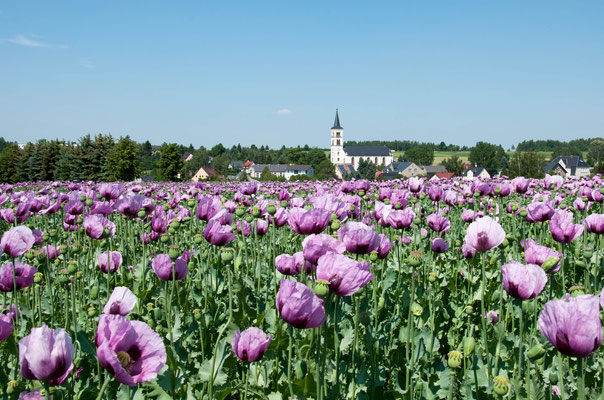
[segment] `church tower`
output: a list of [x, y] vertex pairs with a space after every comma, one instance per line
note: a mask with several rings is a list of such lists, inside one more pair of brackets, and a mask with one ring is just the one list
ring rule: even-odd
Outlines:
[[333, 164], [343, 164], [345, 155], [343, 149], [344, 142], [343, 135], [343, 129], [340, 124], [337, 108], [333, 127], [331, 129], [331, 155], [330, 159]]

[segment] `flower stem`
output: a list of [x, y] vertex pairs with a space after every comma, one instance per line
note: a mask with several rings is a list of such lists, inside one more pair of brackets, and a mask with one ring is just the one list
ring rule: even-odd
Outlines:
[[578, 389], [578, 399], [581, 400], [585, 400], [585, 383], [584, 378], [583, 361], [583, 357], [579, 357], [577, 361], [578, 361], [578, 381], [577, 385]]
[[561, 394], [561, 399], [563, 400], [565, 399], [564, 384], [563, 380], [564, 376], [563, 377], [562, 360], [562, 355], [560, 352], [558, 355], [558, 366], [559, 382], [559, 386]]
[[289, 344], [288, 352], [287, 375], [288, 385], [290, 393], [290, 397], [293, 398], [294, 396], [292, 383], [291, 378], [292, 360], [293, 338], [293, 330], [292, 326], [288, 324]]

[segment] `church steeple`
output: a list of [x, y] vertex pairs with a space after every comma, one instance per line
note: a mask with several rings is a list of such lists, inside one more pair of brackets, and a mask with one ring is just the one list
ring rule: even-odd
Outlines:
[[336, 113], [334, 122], [334, 126], [330, 129], [343, 129], [340, 124], [338, 112], [338, 109], [336, 109]]

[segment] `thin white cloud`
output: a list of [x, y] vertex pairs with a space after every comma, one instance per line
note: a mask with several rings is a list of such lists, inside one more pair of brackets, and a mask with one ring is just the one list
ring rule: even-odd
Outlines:
[[86, 68], [91, 69], [95, 67], [95, 65], [92, 61], [88, 60], [81, 60], [79, 64], [81, 65], [79, 66]]
[[19, 34], [7, 39], [7, 41], [21, 46], [30, 47], [34, 47], [57, 48], [67, 48], [67, 45], [54, 45], [42, 42], [37, 36], [31, 35], [26, 36], [26, 35]]
[[274, 115], [288, 115], [292, 114], [292, 110], [285, 108], [284, 108], [273, 112]]

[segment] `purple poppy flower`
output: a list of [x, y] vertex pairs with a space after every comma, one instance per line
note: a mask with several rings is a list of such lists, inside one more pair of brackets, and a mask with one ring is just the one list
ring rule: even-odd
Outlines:
[[287, 189], [283, 189], [285, 188], [281, 189], [278, 195], [278, 200], [282, 202], [282, 201], [286, 201], [290, 199], [291, 197], [291, 193], [288, 192]]
[[205, 239], [212, 244], [218, 246], [223, 246], [228, 243], [232, 241], [236, 237], [236, 233], [232, 233], [232, 227], [229, 225], [221, 225], [219, 221], [213, 220], [209, 221], [203, 233]]
[[102, 366], [114, 376], [117, 381], [128, 386], [134, 386], [138, 383], [147, 382], [156, 378], [158, 373], [165, 366], [167, 356], [162, 338], [145, 323], [140, 321], [131, 321], [120, 315], [105, 315], [100, 315], [99, 324], [95, 340], [97, 345], [97, 356]]
[[[541, 245], [529, 238], [522, 241], [524, 247], [524, 251], [525, 261], [529, 264], [535, 264], [541, 266], [549, 259], [552, 257], [555, 257], [561, 260], [563, 256], [563, 254], [555, 251], [550, 248]], [[552, 274], [558, 272], [561, 267], [561, 263], [559, 261], [554, 268], [548, 270], [547, 273]]]
[[511, 182], [512, 185], [515, 191], [520, 194], [525, 193], [528, 189], [528, 188], [530, 181], [523, 177], [515, 177]]
[[347, 249], [344, 243], [337, 240], [329, 235], [325, 234], [313, 235], [315, 234], [307, 236], [302, 243], [304, 259], [308, 260], [311, 264], [316, 265], [320, 257], [329, 252], [335, 252], [341, 254]]
[[80, 215], [83, 213], [84, 208], [84, 204], [79, 200], [70, 200], [64, 205], [63, 210], [66, 214], [75, 215], [75, 216]]
[[168, 254], [158, 254], [152, 261], [151, 266], [158, 278], [165, 281], [184, 279], [188, 273], [188, 264], [182, 259], [171, 260]]
[[486, 251], [498, 247], [504, 240], [506, 234], [501, 225], [490, 217], [486, 216], [487, 217], [478, 218], [468, 226], [464, 240], [463, 242], [479, 251]]
[[526, 207], [527, 215], [526, 220], [530, 222], [542, 222], [550, 219], [554, 215], [555, 211], [549, 203], [537, 202], [533, 202]]
[[388, 225], [395, 229], [399, 229], [410, 228], [416, 215], [410, 208], [407, 208], [403, 210], [393, 210], [389, 212], [386, 218]]
[[114, 273], [121, 266], [122, 262], [122, 256], [120, 252], [114, 251], [102, 251], [98, 256], [98, 264], [101, 271], [105, 273]]
[[423, 185], [423, 180], [417, 177], [412, 177], [406, 182], [408, 183], [408, 187], [411, 192], [416, 193], [418, 192], [422, 189]]
[[533, 264], [524, 265], [516, 261], [511, 261], [501, 267], [503, 285], [506, 292], [511, 296], [520, 300], [525, 300], [535, 298], [543, 289], [547, 282], [547, 277], [545, 271], [537, 265]]
[[451, 224], [449, 220], [445, 217], [437, 214], [430, 214], [427, 218], [427, 224], [429, 228], [438, 233], [442, 234], [447, 232], [450, 230]]
[[251, 229], [250, 225], [247, 221], [243, 220], [238, 220], [240, 221], [236, 221], [235, 227], [236, 226], [238, 232], [248, 238], [251, 234]]
[[298, 207], [294, 207], [289, 211], [288, 222], [290, 226], [296, 233], [305, 235], [322, 233], [328, 226], [331, 215], [331, 213], [327, 210], [319, 208], [314, 208], [310, 210], [306, 210]]
[[0, 241], [0, 247], [2, 251], [12, 257], [20, 257], [32, 247], [35, 242], [35, 238], [30, 228], [22, 225], [12, 228], [4, 233]]
[[584, 224], [588, 232], [599, 234], [604, 234], [604, 214], [591, 214], [584, 219]]
[[355, 293], [375, 277], [368, 270], [369, 265], [366, 263], [361, 264], [350, 258], [340, 254], [334, 253], [327, 253], [318, 260], [316, 273], [317, 279], [328, 283], [330, 291], [340, 296], [349, 296]]
[[31, 203], [29, 202], [23, 202], [19, 204], [15, 210], [15, 215], [17, 223], [23, 223], [26, 221], [29, 216], [31, 212], [30, 211]]
[[136, 218], [138, 215], [138, 213], [143, 206], [143, 201], [147, 200], [144, 196], [136, 194], [137, 195], [122, 198], [115, 203], [115, 207], [120, 213], [128, 218]]
[[114, 236], [116, 228], [115, 224], [103, 216], [99, 214], [95, 214], [93, 215], [89, 215], [84, 218], [83, 225], [85, 233], [92, 239], [100, 239], [104, 237], [110, 237]]
[[12, 316], [10, 314], [8, 315], [4, 314], [0, 314], [0, 343], [7, 339], [13, 331], [14, 327], [12, 320]]
[[233, 335], [232, 348], [235, 354], [241, 361], [250, 362], [260, 361], [269, 346], [273, 336], [266, 337], [268, 336], [260, 329], [256, 327], [250, 327], [241, 333], [237, 329]]
[[437, 185], [431, 185], [428, 189], [428, 195], [431, 200], [436, 202], [440, 201], [443, 197], [444, 193], [442, 187]]
[[431, 242], [431, 248], [433, 252], [439, 253], [443, 253], [448, 250], [450, 244], [441, 238], [433, 238]]
[[390, 241], [386, 235], [384, 234], [379, 234], [380, 242], [379, 246], [377, 250], [377, 254], [379, 259], [383, 259], [387, 257], [390, 251], [390, 250], [394, 243]]
[[256, 222], [256, 232], [258, 236], [262, 236], [267, 234], [268, 230], [268, 221], [263, 219], [257, 219]]
[[259, 184], [256, 182], [250, 182], [241, 186], [241, 193], [245, 195], [251, 195], [255, 194], [258, 190]]
[[46, 245], [42, 247], [42, 254], [48, 258], [48, 259], [52, 260], [56, 258], [61, 255], [60, 246], [50, 245]]
[[304, 259], [303, 252], [297, 252], [292, 255], [284, 254], [279, 255], [275, 259], [275, 263], [277, 270], [281, 273], [285, 275], [295, 275], [299, 274], [304, 266], [306, 271], [309, 273], [312, 272], [311, 266], [307, 264]]
[[35, 239], [34, 244], [34, 245], [38, 245], [42, 244], [44, 240], [43, 237], [43, 232], [39, 230], [35, 229], [31, 231]]
[[124, 316], [128, 315], [132, 310], [135, 306], [137, 302], [137, 297], [126, 287], [119, 286], [121, 287], [115, 287], [112, 293], [103, 310], [104, 314], [118, 314]]
[[19, 355], [20, 373], [25, 379], [32, 380], [38, 380], [46, 382], [52, 386], [63, 383], [73, 368], [73, 360], [75, 352], [71, 339], [64, 329], [50, 329], [44, 324], [39, 328], [32, 328], [31, 333], [19, 341]]
[[281, 227], [288, 223], [289, 213], [288, 215], [287, 209], [283, 207], [278, 207], [273, 217], [274, 222], [277, 227]]
[[124, 191], [123, 185], [118, 183], [104, 183], [99, 185], [98, 190], [101, 197], [107, 200], [114, 200], [119, 198]]
[[600, 303], [603, 310], [604, 308], [604, 288], [603, 288], [600, 294]]
[[197, 213], [197, 218], [201, 220], [209, 221], [213, 217], [220, 211], [222, 207], [222, 203], [220, 197], [204, 197], [198, 202]]
[[314, 294], [312, 290], [302, 283], [292, 281], [288, 279], [285, 279], [280, 281], [280, 287], [276, 299], [276, 306], [282, 319], [294, 327], [300, 329], [315, 328], [320, 326], [326, 321], [326, 313], [321, 299]]
[[492, 310], [490, 311], [489, 311], [482, 317], [488, 320], [491, 324], [494, 324], [499, 321], [499, 316], [497, 312]]
[[211, 219], [211, 220], [216, 221], [223, 225], [231, 225], [233, 221], [233, 215], [229, 211], [225, 209], [220, 209]]
[[[16, 281], [16, 289], [19, 290], [33, 285], [34, 275], [38, 270], [34, 267], [19, 261], [14, 261], [14, 266], [12, 261], [6, 263], [0, 267], [0, 291], [7, 292], [13, 291]], [[14, 269], [14, 276], [13, 273], [13, 267]]]
[[546, 303], [538, 321], [539, 330], [558, 351], [565, 355], [573, 357], [586, 357], [599, 348], [602, 340], [602, 326], [600, 320], [598, 298], [592, 295], [580, 295], [572, 298], [568, 293], [565, 299], [552, 300]]
[[42, 391], [44, 389], [40, 389], [29, 392], [21, 392], [19, 395], [18, 400], [45, 400], [46, 398], [45, 393], [43, 396]]
[[347, 223], [338, 230], [338, 239], [344, 243], [347, 251], [356, 254], [367, 254], [378, 249], [380, 242], [380, 238], [373, 228], [368, 226], [360, 222], [352, 221]]
[[553, 239], [561, 243], [569, 243], [573, 241], [583, 233], [584, 227], [583, 225], [572, 223], [573, 215], [570, 211], [559, 210], [552, 218], [549, 225]]
[[[165, 233], [167, 229], [167, 221], [165, 215], [161, 214], [159, 215], [155, 215], [151, 220], [151, 230], [157, 233]], [[158, 209], [163, 211], [163, 209]]]
[[464, 242], [462, 246], [462, 253], [465, 258], [468, 259], [474, 258], [476, 254], [476, 249], [465, 242]]

